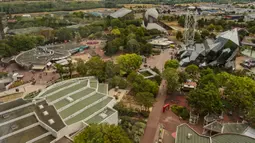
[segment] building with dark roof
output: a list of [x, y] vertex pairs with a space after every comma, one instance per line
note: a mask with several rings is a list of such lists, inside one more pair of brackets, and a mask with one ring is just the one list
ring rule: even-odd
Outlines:
[[86, 77], [82, 78], [77, 78], [60, 82], [48, 87], [31, 100], [17, 99], [17, 100], [0, 104], [0, 143], [56, 143], [54, 142], [62, 143], [67, 143], [72, 142], [70, 139], [92, 123], [101, 123], [118, 124], [118, 112], [112, 108], [116, 102], [114, 98], [108, 96], [108, 85], [99, 83], [94, 77]]
[[240, 46], [238, 34], [238, 30], [237, 29], [233, 29], [219, 34], [216, 38], [217, 39], [207, 39], [202, 43], [197, 43], [191, 46], [187, 47], [184, 44], [182, 47], [178, 52], [178, 56], [180, 60], [180, 66], [186, 66], [190, 64], [195, 64], [203, 67], [204, 66], [220, 66], [228, 68], [233, 69], [235, 68], [234, 61], [239, 49], [238, 47]]
[[27, 69], [42, 70], [46, 67], [47, 63], [54, 61], [56, 61], [68, 58], [69, 57], [74, 53], [81, 51], [82, 48], [83, 50], [89, 46], [83, 46], [79, 44], [75, 43], [64, 43], [66, 44], [49, 45], [43, 46], [39, 46], [36, 48], [26, 51], [20, 53], [20, 54], [15, 57], [15, 62], [20, 66]]
[[[217, 131], [222, 130], [219, 128], [223, 128], [224, 131], [224, 126], [226, 126], [225, 132], [219, 133], [212, 136], [201, 135], [194, 130], [187, 124], [183, 123], [185, 124], [182, 124], [177, 127], [175, 143], [253, 143], [255, 142], [255, 138], [250, 136], [247, 136], [247, 134], [242, 134], [241, 132], [246, 130], [247, 128], [243, 127], [246, 126], [242, 124], [238, 124], [232, 123], [230, 124], [226, 123], [226, 125], [220, 126], [216, 126], [215, 129]], [[238, 128], [236, 128], [236, 126], [240, 127], [240, 129]]]

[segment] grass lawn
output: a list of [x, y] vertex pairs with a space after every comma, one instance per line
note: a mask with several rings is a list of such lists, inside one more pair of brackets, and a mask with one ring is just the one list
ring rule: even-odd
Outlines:
[[141, 74], [145, 77], [153, 75], [151, 73], [147, 71], [144, 71], [139, 73]]

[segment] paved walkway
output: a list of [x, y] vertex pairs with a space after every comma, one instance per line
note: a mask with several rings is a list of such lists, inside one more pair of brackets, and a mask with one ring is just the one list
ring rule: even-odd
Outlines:
[[155, 102], [152, 110], [150, 114], [148, 119], [146, 128], [144, 134], [144, 135], [141, 139], [141, 143], [154, 143], [155, 141], [155, 137], [159, 123], [160, 117], [162, 113], [162, 107], [164, 106], [164, 102], [166, 97], [166, 82], [163, 80], [159, 89], [159, 92]]

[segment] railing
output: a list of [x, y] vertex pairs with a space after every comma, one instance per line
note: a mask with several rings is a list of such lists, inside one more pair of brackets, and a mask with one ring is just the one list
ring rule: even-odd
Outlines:
[[107, 98], [108, 98], [108, 96], [104, 96], [104, 97], [89, 105], [84, 107], [84, 108], [78, 111], [64, 119], [64, 121], [65, 121], [79, 114], [89, 108], [104, 100]]
[[73, 95], [77, 93], [87, 89], [89, 87], [82, 87], [84, 88], [80, 88], [80, 89], [70, 93], [57, 99], [58, 100], [55, 100], [49, 103], [51, 105], [56, 103], [63, 99], [65, 99], [65, 98]]
[[73, 102], [72, 103], [65, 106], [57, 110], [59, 112], [60, 112], [64, 110], [77, 103], [89, 97], [93, 96], [96, 92], [95, 91], [91, 93], [86, 96], [83, 97]]
[[6, 138], [14, 135], [29, 129], [39, 125], [41, 124], [37, 123], [39, 122], [35, 123], [31, 125], [28, 126], [16, 131], [10, 133], [6, 135], [0, 137], [0, 140], [2, 140]]

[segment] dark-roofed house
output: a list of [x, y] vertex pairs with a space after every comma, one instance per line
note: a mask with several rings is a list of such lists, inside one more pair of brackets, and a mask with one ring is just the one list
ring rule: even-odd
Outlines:
[[48, 87], [44, 90], [36, 97], [31, 101], [31, 100], [18, 99], [13, 101], [0, 104], [0, 143], [70, 143], [73, 141], [70, 139], [76, 135], [92, 123], [101, 123], [118, 124], [118, 112], [112, 108], [116, 102], [114, 98], [108, 96], [108, 85], [100, 83], [93, 77], [84, 77], [82, 78], [76, 78], [60, 82]]
[[[226, 132], [215, 134], [217, 135], [210, 136], [202, 135], [198, 133], [194, 130], [187, 124], [183, 123], [185, 124], [182, 124], [177, 127], [175, 143], [253, 143], [255, 142], [255, 138], [242, 133], [242, 131], [246, 131], [247, 127], [246, 129], [242, 128], [243, 127], [245, 126], [237, 124], [235, 125], [239, 126], [243, 126], [239, 129], [241, 130], [237, 132], [230, 129], [230, 132]], [[214, 130], [217, 132], [221, 130], [222, 132], [221, 128], [224, 128], [224, 125], [220, 127], [218, 123]], [[232, 129], [233, 125], [236, 123], [232, 123], [231, 127]]]

